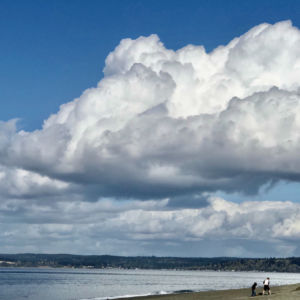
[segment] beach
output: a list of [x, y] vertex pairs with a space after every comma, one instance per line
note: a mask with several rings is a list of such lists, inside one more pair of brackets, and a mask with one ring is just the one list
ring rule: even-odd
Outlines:
[[[237, 289], [214, 291], [208, 291], [193, 293], [172, 294], [168, 295], [161, 295], [138, 297], [133, 298], [136, 300], [186, 300], [215, 300], [219, 299], [224, 300], [239, 300], [252, 298], [254, 297], [250, 297], [251, 293], [251, 287], [244, 289]], [[263, 292], [261, 287], [257, 288], [257, 296], [253, 298], [261, 299], [287, 300], [300, 299], [300, 283], [298, 284], [277, 286], [271, 287], [272, 295], [259, 295]], [[121, 298], [124, 299], [133, 299], [131, 298]]]

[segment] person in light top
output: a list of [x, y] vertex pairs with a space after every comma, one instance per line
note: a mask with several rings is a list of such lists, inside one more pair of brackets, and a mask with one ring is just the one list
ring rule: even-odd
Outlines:
[[265, 293], [268, 293], [268, 295], [271, 295], [270, 284], [270, 279], [268, 276], [263, 282], [263, 295], [265, 295]]

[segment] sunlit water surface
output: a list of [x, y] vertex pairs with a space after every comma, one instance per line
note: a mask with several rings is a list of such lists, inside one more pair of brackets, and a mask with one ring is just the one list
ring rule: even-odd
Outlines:
[[198, 271], [178, 271], [156, 270], [124, 270], [112, 269], [108, 270], [72, 269], [49, 269], [27, 268], [0, 268], [0, 299], [9, 299], [18, 300], [22, 299], [39, 300], [63, 300], [100, 299], [104, 299], [121, 296], [127, 296], [170, 293], [188, 291], [199, 291], [219, 289], [225, 289], [250, 287], [255, 280], [260, 287], [264, 279], [268, 276], [271, 278], [271, 285], [278, 285], [285, 284], [300, 283], [300, 273], [295, 273], [230, 272]]

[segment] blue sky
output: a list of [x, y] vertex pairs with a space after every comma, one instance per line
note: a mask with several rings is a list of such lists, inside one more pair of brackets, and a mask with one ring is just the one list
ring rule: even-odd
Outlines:
[[[0, 252], [63, 252], [89, 254], [205, 256], [277, 256], [300, 255], [298, 240], [300, 235], [299, 168], [300, 97], [299, 93], [300, 1], [216, 1], [139, 0], [99, 1], [4, 1], [0, 3], [1, 58], [0, 63], [0, 212], [2, 231], [0, 235]], [[261, 228], [266, 228], [269, 240], [263, 240]], [[186, 244], [190, 245], [190, 253], [185, 253]]]
[[40, 127], [49, 114], [57, 112], [60, 104], [70, 101], [79, 96], [86, 89], [95, 85], [101, 79], [105, 58], [123, 38], [135, 38], [156, 33], [167, 48], [177, 49], [189, 44], [204, 45], [208, 52], [220, 44], [225, 44], [233, 38], [242, 34], [255, 25], [265, 22], [273, 23], [284, 20], [290, 19], [296, 27], [300, 25], [300, 1], [231, 1], [185, 1], [171, 0], [157, 1], [153, 0], [143, 1], [136, 0], [108, 1], [37, 1], [8, 1], [2, 0], [0, 14], [1, 51], [0, 72], [1, 86], [0, 95], [1, 103], [0, 120], [6, 120], [17, 117], [23, 120], [20, 124], [25, 130], [33, 130]]

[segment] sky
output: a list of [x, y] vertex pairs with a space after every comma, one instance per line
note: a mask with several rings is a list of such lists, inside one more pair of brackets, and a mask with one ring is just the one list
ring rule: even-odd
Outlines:
[[0, 32], [1, 38], [0, 83], [0, 253], [54, 253], [212, 257], [217, 256], [262, 257], [300, 256], [300, 203], [299, 199], [300, 185], [300, 82], [300, 5], [299, 1], [154, 1], [150, 0], [94, 1], [10, 1], [0, 0]]

